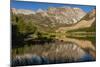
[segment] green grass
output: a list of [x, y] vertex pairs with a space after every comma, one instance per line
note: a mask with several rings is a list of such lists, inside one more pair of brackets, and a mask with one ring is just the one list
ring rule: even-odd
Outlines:
[[73, 30], [67, 31], [70, 32], [74, 32], [78, 31], [83, 32], [95, 32], [96, 31], [96, 27], [94, 25], [93, 27], [85, 28], [84, 28]]
[[66, 37], [78, 39], [83, 40], [88, 40], [92, 42], [95, 47], [96, 45], [96, 36], [94, 35], [95, 36], [90, 36], [82, 37], [70, 36], [66, 36]]

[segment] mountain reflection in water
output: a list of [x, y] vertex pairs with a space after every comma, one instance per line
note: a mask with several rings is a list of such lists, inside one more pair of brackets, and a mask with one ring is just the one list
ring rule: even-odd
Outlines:
[[29, 46], [27, 48], [23, 48], [24, 51], [23, 54], [20, 54], [20, 53], [16, 55], [14, 55], [16, 56], [12, 58], [12, 65], [17, 66], [28, 65], [47, 64], [62, 63], [76, 62], [83, 61], [91, 61], [95, 60], [95, 54], [94, 56], [95, 52], [95, 49], [94, 45], [90, 42], [92, 41], [84, 40], [72, 39], [72, 41], [69, 37], [67, 40], [68, 41], [62, 42], [63, 41], [58, 41], [51, 43], [46, 43], [43, 45], [36, 45], [38, 44]]

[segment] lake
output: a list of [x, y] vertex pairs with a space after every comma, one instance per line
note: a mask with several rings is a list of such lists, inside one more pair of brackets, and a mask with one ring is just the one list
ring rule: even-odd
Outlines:
[[12, 65], [15, 66], [31, 65], [35, 65], [48, 64], [64, 63], [80, 62], [89, 61], [95, 61], [96, 57], [96, 51], [95, 40], [93, 37], [94, 41], [92, 40], [83, 39], [77, 38], [68, 38], [66, 37], [63, 42], [63, 40], [57, 40], [53, 42], [48, 43], [48, 42], [43, 44], [39, 44], [29, 45], [30, 46], [25, 45], [24, 47], [16, 48], [18, 49], [13, 49], [12, 54]]

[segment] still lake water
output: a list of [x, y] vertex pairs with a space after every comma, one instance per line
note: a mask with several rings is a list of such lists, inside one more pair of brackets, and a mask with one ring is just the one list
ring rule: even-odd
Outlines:
[[[18, 50], [14, 50], [13, 53], [14, 57], [12, 59], [12, 65], [15, 66], [31, 65], [35, 65], [48, 64], [64, 63], [79, 62], [90, 61], [94, 61], [96, 57], [96, 50], [95, 46], [92, 42], [92, 41], [87, 40], [83, 40], [70, 38], [66, 38], [66, 41], [56, 41], [51, 43], [39, 44], [34, 45], [26, 46], [22, 48], [19, 48]], [[18, 52], [19, 49], [21, 51], [19, 52]], [[15, 54], [14, 52], [15, 51]], [[16, 53], [17, 52], [17, 55]]]

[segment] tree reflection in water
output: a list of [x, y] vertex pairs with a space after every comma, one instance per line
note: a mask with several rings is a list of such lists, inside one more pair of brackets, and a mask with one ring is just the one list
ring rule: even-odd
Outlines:
[[[60, 63], [64, 63], [68, 62], [66, 63], [73, 62], [86, 61], [90, 61], [95, 60], [95, 55], [94, 57], [95, 52], [95, 48], [91, 42], [89, 41], [84, 40], [82, 41], [83, 40], [72, 39], [72, 41], [69, 37], [69, 41], [67, 38], [67, 41], [63, 42], [64, 41], [58, 41], [50, 43], [46, 43], [43, 45], [37, 45], [39, 44], [28, 46], [22, 49], [23, 51], [24, 49], [23, 53], [21, 52], [20, 54], [20, 52], [17, 54], [14, 55], [16, 56], [12, 58], [12, 65], [16, 66], [19, 65], [30, 65], [45, 64]], [[83, 45], [84, 43], [84, 47]], [[87, 45], [89, 46], [86, 46]]]

